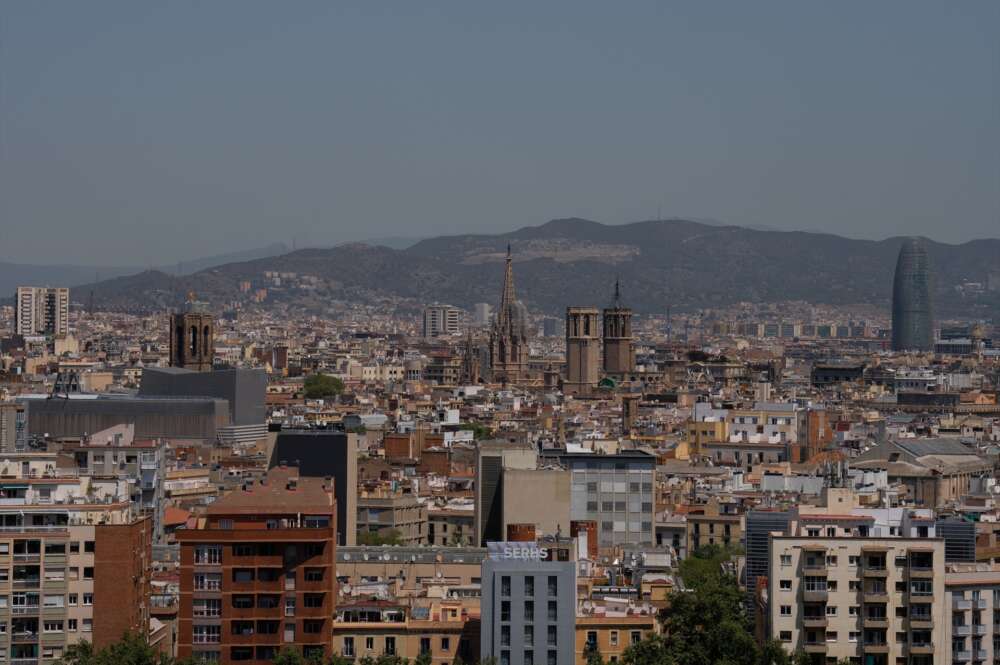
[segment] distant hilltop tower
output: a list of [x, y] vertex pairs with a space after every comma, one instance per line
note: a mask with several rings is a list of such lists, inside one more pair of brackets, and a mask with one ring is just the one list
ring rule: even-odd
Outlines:
[[588, 395], [597, 387], [599, 379], [600, 332], [598, 326], [599, 314], [597, 308], [581, 307], [568, 307], [566, 313], [566, 376], [563, 385], [563, 392], [568, 395]]
[[616, 279], [613, 302], [610, 307], [603, 310], [603, 341], [604, 359], [603, 368], [605, 373], [609, 375], [621, 375], [631, 373], [635, 366], [632, 330], [632, 310], [623, 306], [621, 297], [620, 282]]
[[905, 241], [899, 253], [894, 276], [892, 312], [892, 349], [898, 351], [932, 351], [934, 347], [934, 322], [932, 272], [926, 248], [922, 240], [914, 238]]

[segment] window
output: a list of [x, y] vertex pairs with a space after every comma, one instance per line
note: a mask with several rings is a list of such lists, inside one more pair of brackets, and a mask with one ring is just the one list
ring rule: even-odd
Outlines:
[[617, 630], [612, 630], [609, 634], [609, 642], [610, 646], [616, 647], [618, 646], [619, 634]]
[[850, 631], [849, 634], [849, 642], [857, 642], [859, 637], [859, 632], [854, 631]]
[[838, 637], [837, 631], [826, 631], [826, 642], [836, 642]]
[[195, 598], [193, 601], [193, 617], [217, 617], [221, 616], [222, 599], [213, 599]]
[[792, 616], [792, 609], [790, 605], [780, 605], [780, 616]]
[[547, 583], [548, 593], [549, 597], [558, 595], [558, 580], [557, 576], [549, 575]]
[[553, 625], [549, 625], [547, 628], [547, 646], [557, 646], [557, 627]]
[[450, 638], [446, 637], [442, 637], [440, 641], [440, 645], [441, 651], [446, 652], [450, 650]]
[[419, 654], [429, 654], [431, 651], [431, 638], [427, 637], [421, 637], [419, 645]]
[[788, 554], [781, 554], [780, 557], [780, 564], [783, 566], [788, 566], [792, 565], [792, 556]]
[[558, 613], [557, 608], [557, 603], [554, 601], [549, 601], [547, 607], [547, 620], [551, 622], [557, 621], [557, 617]]
[[77, 619], [71, 619], [73, 618], [67, 620], [67, 630], [72, 632], [76, 632], [78, 628], [78, 624]]
[[396, 655], [396, 641], [394, 636], [387, 636], [385, 639], [385, 655]]
[[534, 602], [527, 599], [524, 603], [524, 621], [529, 622], [534, 620]]
[[641, 631], [630, 631], [630, 644], [633, 645], [639, 644], [642, 640], [642, 636]]
[[[192, 641], [196, 644], [213, 643], [219, 643], [221, 638], [221, 627], [217, 625], [194, 625]], [[84, 629], [86, 632], [88, 619], [84, 619]]]
[[83, 593], [83, 606], [93, 606], [93, 593]]
[[78, 554], [80, 550], [80, 545], [78, 541], [70, 541], [69, 544], [69, 554]]
[[285, 606], [284, 615], [287, 617], [294, 616], [296, 608], [296, 600], [294, 596], [290, 596], [285, 598]]
[[222, 549], [220, 545], [200, 545], [195, 548], [194, 557], [194, 563], [197, 565], [220, 565], [222, 558]]
[[78, 593], [69, 593], [68, 596], [68, 606], [78, 606]]
[[93, 580], [94, 576], [94, 567], [83, 567], [83, 580]]
[[506, 647], [510, 646], [510, 634], [511, 636], [510, 626], [505, 624], [501, 626], [501, 630], [500, 641], [501, 646]]
[[524, 654], [523, 663], [525, 665], [533, 665], [534, 661], [533, 657], [534, 653], [532, 650], [525, 650]]
[[63, 632], [63, 621], [59, 620], [46, 620], [43, 624], [43, 631], [46, 633], [59, 633]]
[[248, 609], [254, 607], [254, 600], [253, 596], [247, 595], [234, 595], [232, 598], [232, 607], [240, 609]]
[[534, 576], [526, 576], [524, 579], [524, 592], [525, 596], [529, 597], [534, 596]]
[[549, 650], [547, 653], [546, 665], [557, 665], [557, 651]]
[[63, 607], [65, 599], [62, 594], [45, 594], [43, 600], [43, 606], [51, 608]]
[[790, 579], [779, 580], [779, 589], [783, 591], [790, 591], [792, 587], [792, 583]]
[[784, 630], [779, 633], [779, 640], [783, 642], [790, 642], [792, 638], [792, 632], [790, 631]]
[[95, 553], [95, 541], [84, 541], [84, 553]]
[[836, 616], [837, 614], [837, 606], [830, 605], [826, 605], [826, 615], [829, 616]]
[[510, 601], [504, 600], [506, 601], [501, 601], [501, 606], [500, 621], [511, 621], [511, 610]]
[[303, 607], [317, 608], [322, 607], [324, 600], [324, 594], [316, 593], [314, 594], [305, 594], [303, 598]]
[[501, 576], [501, 596], [511, 596], [511, 580], [509, 576]]
[[500, 656], [500, 665], [510, 665], [510, 652], [507, 650], [502, 650]]
[[236, 583], [246, 583], [254, 581], [254, 570], [249, 568], [239, 568], [237, 569], [233, 569], [232, 574], [232, 581]]
[[587, 631], [586, 636], [586, 649], [592, 650], [598, 648], [597, 631]]
[[848, 562], [850, 567], [857, 567], [860, 560], [860, 555], [849, 555]]
[[346, 657], [355, 657], [355, 652], [354, 637], [348, 636], [343, 638], [342, 655]]
[[324, 568], [306, 568], [304, 572], [304, 581], [311, 582], [319, 582], [323, 580], [324, 576]]
[[524, 644], [527, 646], [534, 646], [534, 626], [526, 625], [524, 628]]

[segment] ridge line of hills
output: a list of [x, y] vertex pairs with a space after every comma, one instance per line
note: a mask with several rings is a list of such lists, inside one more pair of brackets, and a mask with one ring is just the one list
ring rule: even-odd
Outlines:
[[[763, 230], [674, 219], [611, 225], [570, 217], [499, 234], [465, 234], [427, 238], [403, 249], [358, 243], [300, 250], [212, 266], [189, 275], [176, 276], [153, 270], [72, 288], [71, 298], [86, 303], [92, 290], [98, 308], [147, 311], [178, 306], [190, 290], [217, 306], [246, 297], [239, 283], [250, 281], [254, 289], [268, 287], [268, 298], [319, 311], [330, 300], [362, 300], [388, 296], [405, 299], [411, 303], [447, 302], [462, 307], [497, 301], [507, 245], [513, 246], [516, 291], [531, 309], [556, 314], [569, 305], [602, 304], [609, 300], [614, 279], [621, 278], [626, 302], [639, 313], [721, 306], [739, 301], [772, 302], [795, 300], [833, 304], [889, 304], [895, 260], [904, 237], [862, 241], [825, 233]], [[1000, 239], [983, 239], [955, 245], [925, 240], [934, 269], [941, 315], [961, 310], [966, 317], [994, 318], [1000, 308], [1000, 293], [987, 291], [972, 298], [943, 298], [965, 282], [1000, 285]], [[263, 279], [267, 270], [317, 277], [321, 286], [303, 291], [291, 285], [274, 286]]]

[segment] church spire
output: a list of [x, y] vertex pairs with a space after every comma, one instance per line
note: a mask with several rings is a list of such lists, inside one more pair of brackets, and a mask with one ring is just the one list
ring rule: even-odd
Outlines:
[[512, 264], [511, 246], [508, 242], [507, 250], [504, 281], [501, 300], [498, 312], [498, 320], [502, 317], [505, 323], [510, 309], [516, 301], [514, 288]]

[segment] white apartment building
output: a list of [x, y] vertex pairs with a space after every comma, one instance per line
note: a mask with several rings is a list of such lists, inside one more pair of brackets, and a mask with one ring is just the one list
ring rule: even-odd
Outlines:
[[69, 289], [64, 287], [55, 288], [21, 286], [16, 289], [16, 333], [23, 336], [44, 335], [66, 335], [69, 331]]
[[428, 305], [424, 310], [423, 331], [423, 337], [433, 337], [457, 334], [460, 328], [461, 311], [453, 306], [441, 304]]

